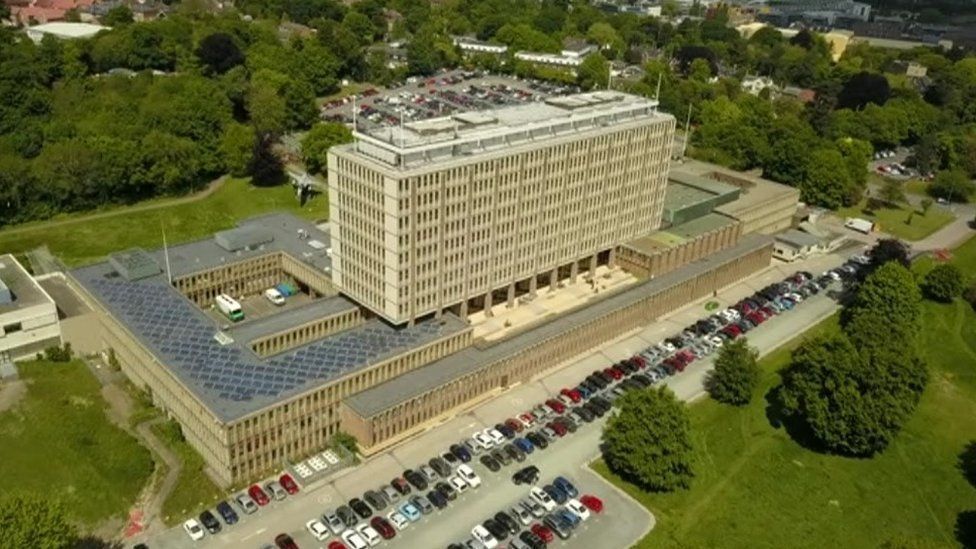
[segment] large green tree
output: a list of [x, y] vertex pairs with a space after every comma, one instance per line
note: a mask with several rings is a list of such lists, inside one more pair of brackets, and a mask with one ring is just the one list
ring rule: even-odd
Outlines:
[[958, 169], [939, 172], [928, 188], [928, 191], [932, 196], [953, 202], [967, 202], [976, 191], [976, 186], [966, 173]]
[[618, 399], [619, 413], [611, 417], [605, 426], [602, 437], [604, 459], [611, 470], [644, 489], [656, 491], [671, 491], [689, 486], [693, 477], [693, 451], [690, 422], [684, 404], [678, 400], [670, 389], [662, 387], [657, 389], [631, 391]]
[[580, 65], [578, 71], [578, 81], [580, 86], [584, 89], [606, 88], [609, 77], [609, 65], [605, 58], [599, 53], [594, 53], [587, 56]]
[[56, 549], [72, 547], [77, 541], [77, 530], [73, 523], [67, 519], [65, 509], [62, 503], [45, 499], [29, 494], [8, 494], [0, 498], [0, 543], [5, 547], [14, 547]]
[[952, 263], [945, 263], [937, 266], [925, 275], [922, 285], [922, 289], [926, 297], [936, 301], [947, 303], [951, 301], [962, 294], [965, 284], [964, 278], [960, 269]]
[[304, 137], [301, 144], [302, 157], [309, 171], [321, 173], [326, 171], [328, 150], [335, 145], [352, 142], [352, 131], [343, 124], [331, 122], [316, 124]]
[[758, 362], [758, 351], [749, 345], [744, 337], [726, 344], [721, 348], [715, 361], [715, 369], [706, 380], [706, 387], [713, 399], [727, 404], [742, 406], [750, 402], [760, 379], [761, 372]]

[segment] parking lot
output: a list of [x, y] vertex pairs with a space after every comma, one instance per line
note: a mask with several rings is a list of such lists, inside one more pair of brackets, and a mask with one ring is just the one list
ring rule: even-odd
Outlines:
[[[521, 80], [514, 77], [489, 74], [482, 72], [454, 70], [426, 78], [414, 78], [389, 88], [367, 88], [356, 98], [357, 124], [361, 131], [369, 131], [385, 127], [393, 127], [405, 123], [449, 115], [455, 112], [481, 110], [542, 100], [549, 96], [575, 93], [579, 91], [578, 86], [568, 86], [533, 80]], [[327, 102], [321, 110], [322, 119], [351, 124], [354, 106], [351, 96]]]
[[[341, 504], [402, 474], [405, 469], [414, 469], [457, 442], [560, 394], [562, 388], [573, 387], [596, 370], [629, 358], [707, 316], [698, 303], [635, 333], [623, 334], [620, 340], [534, 382], [515, 388], [464, 415], [453, 418], [389, 452], [376, 457], [333, 480], [304, 487], [303, 492], [280, 502], [274, 502], [224, 532], [193, 543], [178, 527], [150, 541], [150, 547], [262, 547], [283, 531], [291, 535], [300, 547], [326, 547], [336, 536], [319, 543], [305, 529], [305, 521]], [[541, 469], [541, 483], [561, 474], [572, 480], [583, 493], [594, 494], [605, 502], [604, 513], [586, 520], [566, 542], [556, 538], [550, 546], [628, 547], [653, 526], [653, 519], [641, 508], [585, 469], [585, 464], [597, 456], [602, 420], [581, 422], [577, 432], [553, 438], [551, 447], [531, 453], [524, 463], [504, 466], [500, 472], [492, 473], [476, 458], [470, 464], [484, 483], [459, 496], [457, 500], [399, 531], [394, 539], [380, 543], [390, 547], [442, 547], [468, 539], [472, 527], [527, 495], [527, 486], [515, 486], [509, 478], [516, 469], [532, 463]], [[774, 322], [758, 323], [749, 334], [750, 342], [766, 353], [835, 311], [837, 307], [825, 290], [802, 299], [802, 304], [782, 311]], [[723, 306], [731, 306], [769, 286], [793, 275], [797, 267], [779, 266], [721, 292], [715, 299]], [[704, 356], [662, 380], [682, 398], [690, 399], [702, 394], [701, 381], [710, 367], [713, 356]], [[803, 268], [816, 272], [837, 266], [841, 259], [834, 255], [805, 262]], [[606, 396], [623, 382], [601, 389]]]

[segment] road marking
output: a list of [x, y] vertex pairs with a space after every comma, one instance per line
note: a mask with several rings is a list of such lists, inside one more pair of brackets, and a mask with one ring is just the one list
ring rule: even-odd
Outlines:
[[262, 528], [251, 534], [242, 538], [241, 537], [241, 541], [245, 541], [246, 540], [262, 534], [267, 531], [267, 528]]

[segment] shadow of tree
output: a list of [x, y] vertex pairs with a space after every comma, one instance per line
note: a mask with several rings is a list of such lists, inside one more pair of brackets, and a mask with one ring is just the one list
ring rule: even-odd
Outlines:
[[966, 445], [959, 457], [958, 466], [964, 476], [975, 489], [976, 487], [976, 440], [972, 440]]
[[90, 535], [78, 539], [72, 546], [72, 549], [123, 549], [123, 543], [116, 541], [109, 541]]
[[782, 385], [776, 385], [763, 396], [766, 403], [765, 412], [767, 420], [774, 429], [783, 429], [791, 439], [805, 449], [819, 453], [830, 453], [814, 434], [806, 423], [801, 420], [786, 413], [781, 397]]
[[961, 511], [957, 516], [955, 527], [955, 535], [957, 540], [964, 549], [976, 549], [976, 510]]

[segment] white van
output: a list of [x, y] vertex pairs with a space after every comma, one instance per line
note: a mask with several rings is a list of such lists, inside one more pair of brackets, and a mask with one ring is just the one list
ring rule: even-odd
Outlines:
[[265, 290], [264, 295], [268, 301], [277, 306], [285, 305], [285, 299], [282, 295], [278, 290], [274, 288], [269, 289]]

